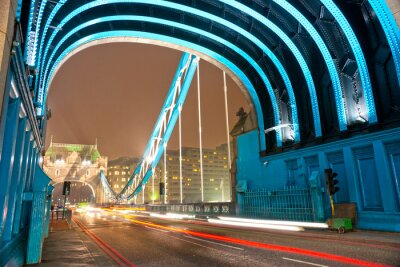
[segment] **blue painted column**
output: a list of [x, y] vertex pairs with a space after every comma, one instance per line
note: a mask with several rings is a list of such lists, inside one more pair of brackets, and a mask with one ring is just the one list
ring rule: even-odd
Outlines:
[[348, 178], [348, 186], [350, 202], [357, 203], [357, 210], [362, 212], [363, 208], [363, 202], [360, 196], [361, 196], [359, 189], [360, 188], [359, 183], [359, 177], [357, 168], [356, 170], [357, 163], [354, 158], [353, 152], [351, 148], [347, 146], [343, 148], [343, 153], [346, 170], [346, 175]]
[[31, 135], [31, 131], [27, 131], [25, 134], [25, 145], [24, 149], [25, 149], [22, 166], [20, 183], [17, 188], [15, 211], [13, 226], [12, 230], [13, 234], [18, 234], [20, 229], [21, 213], [22, 207], [23, 201], [22, 203], [22, 198], [24, 191], [26, 183], [27, 177], [28, 164], [30, 161], [32, 151], [33, 147], [32, 143], [30, 140]]
[[324, 192], [322, 195], [323, 206], [325, 218], [331, 217], [331, 209], [329, 196], [327, 192], [326, 191], [325, 182], [326, 184], [324, 170], [330, 167], [325, 153], [323, 152], [319, 152], [318, 154], [319, 168], [319, 182], [322, 192]]
[[388, 161], [388, 157], [383, 143], [379, 140], [373, 142], [374, 154], [375, 161], [379, 183], [379, 189], [382, 197], [383, 207], [385, 212], [399, 212], [399, 207], [397, 206], [397, 202], [392, 200], [398, 198], [395, 191], [396, 185], [394, 179], [392, 179], [390, 166]]
[[11, 180], [12, 171], [14, 160], [14, 156], [17, 133], [18, 124], [20, 108], [20, 99], [10, 100], [6, 121], [6, 125], [3, 143], [3, 147], [0, 164], [0, 209], [1, 213], [0, 218], [0, 236], [2, 239], [6, 219], [9, 196], [9, 192]]
[[19, 120], [18, 130], [17, 137], [17, 141], [15, 149], [14, 164], [12, 172], [12, 178], [9, 193], [9, 197], [7, 213], [6, 222], [4, 231], [3, 236], [3, 240], [6, 241], [10, 240], [12, 236], [12, 230], [14, 218], [16, 198], [18, 187], [20, 184], [21, 178], [21, 174], [23, 159], [25, 140], [26, 133], [25, 135], [27, 119], [26, 117]]
[[11, 81], [12, 74], [11, 70], [8, 74], [4, 94], [3, 103], [0, 116], [0, 161], [2, 160], [2, 156], [3, 144], [5, 139], [4, 138], [6, 126], [7, 119], [7, 115], [9, 111], [9, 105], [8, 105], [10, 97]]
[[55, 186], [49, 185], [47, 190], [46, 209], [46, 221], [44, 227], [44, 237], [47, 238], [49, 233], [49, 228], [51, 212], [51, 207], [52, 193], [54, 189], [54, 187]]
[[316, 221], [323, 221], [325, 217], [324, 214], [324, 205], [321, 188], [319, 177], [319, 173], [320, 172], [316, 171], [311, 174], [311, 175], [309, 179], [310, 187], [310, 192], [313, 211], [314, 217], [313, 219]]
[[27, 249], [26, 264], [33, 264], [40, 263], [42, 250], [44, 232], [45, 226], [44, 228], [46, 211], [46, 206], [47, 192], [48, 186], [51, 180], [43, 171], [39, 166], [36, 166], [36, 171], [33, 185], [32, 204], [30, 215], [29, 233]]
[[[34, 168], [35, 160], [37, 156], [37, 150], [36, 145], [34, 140], [32, 143], [33, 145], [31, 157], [29, 166], [29, 170], [27, 178], [27, 181], [25, 189], [25, 193], [30, 192], [32, 192], [32, 184], [34, 179], [33, 174], [34, 176]], [[23, 204], [22, 209], [21, 220], [20, 229], [25, 228], [25, 227], [28, 222], [28, 214], [32, 204], [30, 200], [28, 201], [27, 201], [23, 199]]]

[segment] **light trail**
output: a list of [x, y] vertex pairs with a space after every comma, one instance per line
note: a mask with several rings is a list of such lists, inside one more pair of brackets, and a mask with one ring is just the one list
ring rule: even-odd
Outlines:
[[378, 267], [389, 267], [390, 265], [382, 264], [344, 256], [311, 250], [293, 247], [270, 244], [251, 241], [235, 238], [224, 236], [222, 236], [194, 231], [175, 228], [138, 220], [130, 219], [131, 222], [142, 225], [146, 226], [155, 227], [161, 229], [168, 230], [172, 232], [182, 233], [202, 238], [214, 240], [261, 249], [299, 255], [317, 258], [326, 260], [359, 266]]

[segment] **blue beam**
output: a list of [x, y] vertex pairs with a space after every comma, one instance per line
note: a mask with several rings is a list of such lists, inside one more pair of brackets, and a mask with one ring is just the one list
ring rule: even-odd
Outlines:
[[30, 130], [25, 133], [25, 143], [24, 147], [25, 147], [24, 155], [22, 164], [21, 175], [21, 179], [19, 184], [17, 188], [17, 195], [15, 207], [15, 213], [13, 225], [13, 234], [18, 234], [20, 229], [21, 216], [22, 206], [22, 202], [23, 204], [22, 198], [26, 184], [28, 173], [28, 165], [33, 149], [32, 141], [30, 140], [31, 134]]
[[26, 134], [25, 134], [27, 119], [26, 117], [19, 120], [16, 141], [14, 161], [12, 173], [11, 178], [12, 176], [12, 182], [10, 186], [9, 192], [9, 196], [7, 212], [7, 216], [3, 236], [3, 240], [6, 241], [11, 240], [12, 234], [12, 229], [14, 221], [16, 200], [17, 196], [18, 186], [20, 186], [22, 165], [23, 161], [24, 147], [26, 143], [25, 140]]
[[396, 23], [396, 22], [388, 6], [384, 0], [369, 0], [368, 2], [374, 11], [377, 17], [381, 24], [383, 30], [385, 34], [391, 51], [395, 66], [399, 85], [400, 87], [400, 30]]
[[6, 128], [3, 143], [3, 149], [1, 157], [0, 166], [0, 212], [1, 210], [0, 219], [0, 237], [2, 240], [6, 220], [8, 203], [9, 199], [9, 193], [12, 175], [12, 171], [14, 163], [14, 157], [16, 141], [18, 125], [19, 114], [21, 105], [21, 100], [20, 98], [12, 100], [8, 104], [8, 111], [6, 121]]
[[192, 58], [184, 81], [182, 85], [181, 91], [176, 102], [176, 104], [171, 112], [170, 119], [167, 125], [163, 136], [158, 149], [154, 160], [152, 161], [151, 166], [137, 186], [132, 194], [128, 196], [128, 200], [129, 200], [140, 192], [143, 188], [143, 187], [151, 176], [153, 170], [157, 165], [165, 149], [164, 144], [167, 144], [169, 140], [177, 120], [179, 115], [179, 107], [183, 106], [194, 75], [198, 65], [198, 58]]

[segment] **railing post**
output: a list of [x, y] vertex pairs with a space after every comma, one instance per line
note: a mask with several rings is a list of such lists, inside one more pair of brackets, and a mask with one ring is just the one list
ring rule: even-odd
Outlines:
[[320, 182], [318, 175], [318, 171], [313, 171], [309, 180], [310, 184], [310, 193], [314, 219], [316, 221], [323, 221], [324, 219], [324, 211], [322, 194]]

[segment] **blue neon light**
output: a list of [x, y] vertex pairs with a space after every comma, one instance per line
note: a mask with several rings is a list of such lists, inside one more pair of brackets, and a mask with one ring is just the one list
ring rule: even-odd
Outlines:
[[[235, 51], [243, 57], [255, 68], [257, 72], [260, 76], [268, 89], [271, 98], [276, 102], [275, 94], [273, 93], [273, 89], [268, 79], [261, 68], [259, 66], [251, 57], [242, 50], [236, 46], [225, 40], [215, 35], [205, 31], [201, 30], [195, 28], [184, 24], [173, 22], [167, 20], [154, 18], [152, 17], [138, 16], [121, 15], [117, 16], [104, 17], [83, 23], [66, 34], [53, 50], [48, 62], [51, 62], [57, 52], [62, 45], [67, 39], [78, 31], [88, 26], [93, 25], [97, 23], [103, 22], [107, 22], [120, 20], [131, 21], [143, 21], [162, 24], [183, 29], [188, 31], [192, 31], [221, 43]], [[279, 111], [277, 107], [274, 109], [275, 123], [277, 125], [279, 125]], [[281, 131], [277, 131], [277, 135], [278, 143], [281, 144]], [[50, 66], [51, 65], [47, 64], [43, 77], [47, 77], [48, 71]]]
[[[319, 48], [324, 58], [328, 68], [332, 82], [334, 92], [340, 130], [343, 131], [347, 129], [347, 121], [345, 109], [345, 105], [342, 96], [342, 89], [340, 83], [339, 76], [333, 60], [327, 48], [322, 39], [312, 26], [308, 25], [307, 29]], [[274, 31], [288, 46], [298, 60], [299, 64], [303, 64], [307, 65], [305, 61], [299, 61], [300, 52], [295, 45], [287, 35], [278, 27], [264, 16], [243, 4], [236, 1], [226, 0], [218, 0], [239, 10], [246, 13], [252, 17], [256, 19], [264, 25]], [[294, 15], [296, 19], [300, 22], [305, 25], [309, 24], [308, 20], [303, 16], [299, 16], [300, 13], [294, 8], [290, 12], [297, 12]], [[283, 2], [280, 4], [288, 8], [290, 7]]]
[[380, 22], [386, 36], [389, 46], [391, 50], [397, 74], [398, 81], [400, 86], [400, 30], [396, 23], [396, 22], [390, 10], [385, 1], [381, 0], [369, 0], [368, 2], [371, 6]]
[[[244, 73], [235, 65], [230, 61], [221, 55], [213, 51], [196, 44], [168, 36], [138, 31], [112, 31], [108, 32], [104, 32], [91, 35], [81, 39], [68, 47], [56, 60], [49, 74], [48, 79], [52, 78], [56, 69], [59, 64], [67, 55], [80, 46], [95, 40], [116, 37], [124, 37], [143, 38], [162, 41], [164, 42], [187, 47], [205, 55], [209, 56], [229, 68], [243, 83], [248, 90], [250, 96], [253, 102], [257, 117], [258, 123], [258, 129], [260, 132], [260, 148], [264, 150], [266, 149], [264, 130], [264, 123], [262, 109], [255, 89]], [[50, 85], [50, 79], [45, 83]]]
[[363, 86], [363, 90], [365, 98], [365, 104], [367, 108], [368, 114], [368, 119], [369, 123], [377, 123], [378, 120], [377, 117], [374, 98], [368, 70], [367, 64], [360, 45], [356, 37], [356, 36], [347, 20], [338, 7], [334, 3], [332, 0], [320, 0], [326, 6], [329, 11], [335, 18], [345, 35], [351, 47], [356, 60], [361, 80]]

